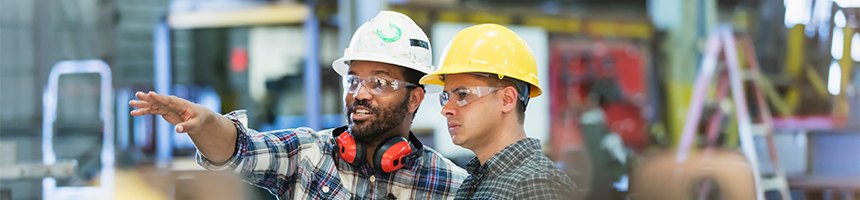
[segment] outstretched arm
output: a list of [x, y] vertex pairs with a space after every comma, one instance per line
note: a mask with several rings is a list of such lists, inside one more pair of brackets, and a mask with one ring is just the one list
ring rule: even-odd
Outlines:
[[220, 163], [228, 161], [236, 150], [237, 130], [231, 120], [200, 105], [174, 96], [161, 95], [151, 91], [148, 93], [138, 92], [134, 95], [141, 100], [130, 100], [129, 105], [139, 109], [131, 111], [130, 115], [137, 116], [152, 114], [160, 115], [171, 124], [176, 125], [176, 131], [182, 133], [188, 133], [198, 150], [208, 159], [213, 162]]

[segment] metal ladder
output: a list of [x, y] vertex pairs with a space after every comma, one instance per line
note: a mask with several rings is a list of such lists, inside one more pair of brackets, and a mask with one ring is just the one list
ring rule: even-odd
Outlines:
[[103, 123], [103, 141], [100, 158], [99, 186], [57, 186], [57, 180], [53, 177], [43, 178], [43, 199], [55, 200], [72, 199], [112, 199], [114, 190], [115, 163], [114, 140], [113, 92], [110, 67], [102, 60], [80, 60], [78, 61], [62, 61], [55, 64], [50, 73], [48, 82], [43, 93], [43, 104], [42, 145], [43, 165], [50, 166], [56, 164], [58, 160], [53, 146], [54, 140], [54, 126], [57, 116], [59, 77], [66, 74], [76, 74], [95, 73], [100, 75], [100, 103], [99, 116]]
[[[755, 181], [756, 198], [762, 200], [766, 191], [778, 191], [783, 199], [791, 199], [786, 178], [785, 172], [779, 162], [772, 133], [772, 117], [758, 82], [759, 69], [752, 43], [748, 37], [736, 38], [730, 25], [722, 25], [717, 27], [715, 33], [708, 38], [700, 71], [697, 76], [691, 101], [688, 109], [687, 120], [684, 126], [678, 152], [676, 156], [676, 162], [683, 162], [688, 158], [689, 150], [693, 147], [693, 143], [699, 123], [708, 89], [715, 74], [719, 76], [716, 95], [718, 102], [725, 98], [727, 90], [731, 90], [731, 96], [734, 102], [735, 112], [737, 119], [742, 151], [751, 166]], [[759, 166], [759, 159], [754, 144], [754, 137], [764, 137], [766, 142], [769, 160], [773, 167], [774, 172], [773, 176], [764, 177]], [[712, 117], [707, 127], [707, 136], [710, 149], [714, 148], [719, 128], [719, 121], [725, 114], [718, 110]], [[758, 106], [759, 118], [756, 123], [751, 119], [746, 100], [744, 86], [745, 79], [750, 81], [755, 98], [754, 103]], [[740, 42], [747, 59], [748, 69], [742, 69], [738, 56], [736, 42]], [[718, 69], [717, 64], [722, 51], [726, 62], [725, 68]]]

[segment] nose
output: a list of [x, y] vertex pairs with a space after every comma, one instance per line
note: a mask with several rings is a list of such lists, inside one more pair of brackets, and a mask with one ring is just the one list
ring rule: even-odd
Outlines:
[[366, 84], [361, 84], [357, 90], [353, 95], [353, 98], [357, 100], [366, 100], [371, 99], [373, 95], [372, 95], [370, 90], [364, 85]]
[[451, 105], [456, 103], [452, 101], [448, 101], [446, 104], [442, 105], [441, 114], [446, 117], [450, 117], [456, 115], [458, 106], [454, 105]]

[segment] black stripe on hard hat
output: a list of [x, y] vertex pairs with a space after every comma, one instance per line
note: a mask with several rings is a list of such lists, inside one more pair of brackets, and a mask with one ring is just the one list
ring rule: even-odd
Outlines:
[[417, 39], [410, 39], [410, 45], [414, 47], [419, 47], [424, 48], [429, 50], [429, 43], [426, 41], [421, 40]]

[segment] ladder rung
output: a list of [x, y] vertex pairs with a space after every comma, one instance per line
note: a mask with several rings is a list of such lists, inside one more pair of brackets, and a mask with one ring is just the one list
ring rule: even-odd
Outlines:
[[778, 176], [776, 177], [763, 178], [761, 179], [763, 190], [765, 191], [780, 190], [784, 190], [782, 189], [788, 190], [787, 182], [786, 181], [785, 177], [782, 177]]
[[747, 69], [743, 69], [741, 72], [741, 76], [743, 80], [747, 81], [756, 80], [754, 79], [758, 77], [753, 77], [751, 71]]
[[769, 127], [766, 126], [762, 124], [753, 124], [749, 127], [751, 127], [751, 132], [753, 136], [764, 136], [768, 134], [770, 132]]

